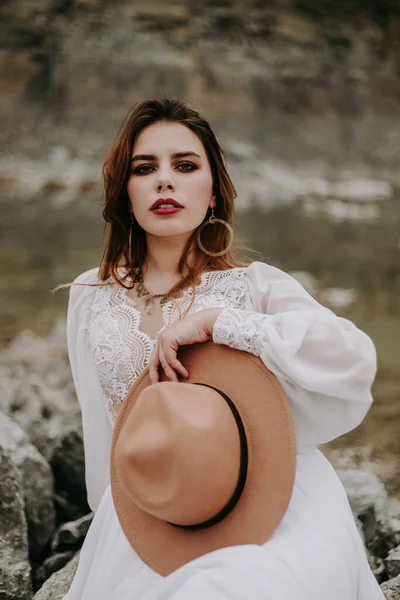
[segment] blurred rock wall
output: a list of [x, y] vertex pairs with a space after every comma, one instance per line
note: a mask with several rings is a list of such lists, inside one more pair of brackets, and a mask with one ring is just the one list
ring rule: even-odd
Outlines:
[[394, 0], [148, 0], [16, 0], [0, 3], [0, 115], [2, 122], [0, 143], [4, 153], [22, 152], [36, 158], [46, 155], [50, 147], [62, 144], [75, 156], [100, 158], [109, 146], [124, 115], [136, 101], [159, 94], [176, 95], [187, 100], [208, 118], [222, 138], [239, 140], [255, 144], [261, 154], [292, 162], [314, 160], [341, 168], [348, 163], [359, 163], [392, 173], [397, 167], [400, 144], [400, 4]]

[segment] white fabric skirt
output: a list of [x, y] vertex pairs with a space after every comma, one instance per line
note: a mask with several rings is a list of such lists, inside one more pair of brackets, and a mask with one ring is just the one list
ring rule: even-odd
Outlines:
[[106, 489], [82, 547], [77, 571], [71, 587], [64, 600], [244, 600], [361, 600], [383, 600], [384, 596], [370, 569], [362, 541], [354, 520], [345, 491], [335, 471], [319, 450], [313, 450], [308, 453], [298, 455], [295, 484], [288, 508], [277, 529], [264, 545], [244, 545], [216, 550], [185, 565], [166, 577], [157, 574], [143, 562], [130, 545], [121, 529], [114, 507], [110, 486]]

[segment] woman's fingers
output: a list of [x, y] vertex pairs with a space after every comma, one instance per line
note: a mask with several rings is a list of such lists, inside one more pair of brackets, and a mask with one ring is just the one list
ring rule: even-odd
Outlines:
[[182, 375], [182, 377], [186, 378], [190, 375], [189, 374], [187, 370], [177, 358], [170, 360], [169, 364], [174, 370]]
[[216, 309], [205, 309], [185, 318], [161, 331], [159, 335], [149, 363], [149, 372], [152, 383], [159, 382], [159, 368], [160, 364], [164, 371], [167, 378], [173, 381], [178, 381], [177, 373], [185, 379], [190, 375], [182, 364], [177, 358], [177, 352], [180, 346], [206, 341], [211, 338], [213, 325], [217, 316], [222, 309], [217, 307]]
[[149, 363], [149, 375], [152, 383], [155, 383], [159, 381], [159, 366], [161, 365], [167, 377], [172, 381], [178, 381], [177, 373], [179, 373], [185, 380], [189, 375], [188, 371], [176, 357], [176, 351], [166, 342], [165, 348], [158, 342], [153, 351]]
[[165, 374], [171, 381], [178, 382], [178, 379], [176, 374], [172, 367], [170, 365], [171, 358], [168, 360], [161, 346], [159, 352], [160, 362], [162, 367], [165, 373]]
[[149, 366], [149, 373], [150, 379], [152, 383], [157, 383], [159, 380], [159, 374], [158, 370], [160, 362], [159, 355], [159, 343], [157, 343], [154, 348], [150, 357]]
[[166, 340], [165, 345], [161, 344], [160, 348], [163, 353], [163, 358], [167, 365], [182, 376], [182, 377], [187, 378], [189, 374], [187, 370], [177, 358], [177, 352], [180, 345], [177, 341], [175, 337], [169, 340]]

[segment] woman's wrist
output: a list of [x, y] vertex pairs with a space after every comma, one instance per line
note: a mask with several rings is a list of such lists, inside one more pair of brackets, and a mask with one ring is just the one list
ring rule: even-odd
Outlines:
[[212, 338], [214, 325], [217, 319], [220, 314], [224, 309], [220, 307], [212, 307], [214, 308], [205, 309], [207, 313], [206, 324], [207, 333], [208, 333], [211, 338]]

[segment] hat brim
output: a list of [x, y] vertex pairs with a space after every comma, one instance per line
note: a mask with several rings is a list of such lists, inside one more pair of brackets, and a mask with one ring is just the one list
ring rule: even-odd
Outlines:
[[[259, 359], [250, 354], [208, 341], [204, 343], [181, 347], [177, 356], [189, 373], [186, 383], [203, 383], [221, 390], [230, 397], [238, 409], [244, 425], [248, 446], [248, 473], [245, 487], [237, 505], [222, 521], [208, 528], [194, 531], [180, 529], [145, 512], [134, 503], [122, 487], [116, 474], [115, 463], [115, 446], [120, 432], [140, 393], [151, 384], [148, 368], [144, 370], [128, 393], [122, 405], [114, 428], [110, 461], [110, 480], [115, 509], [122, 528], [131, 546], [148, 566], [161, 575], [166, 575], [195, 558], [222, 547], [245, 544], [263, 544], [274, 531], [285, 513], [292, 493], [296, 467], [296, 448], [295, 431], [288, 400], [278, 380]], [[164, 375], [160, 380], [167, 380]]]

